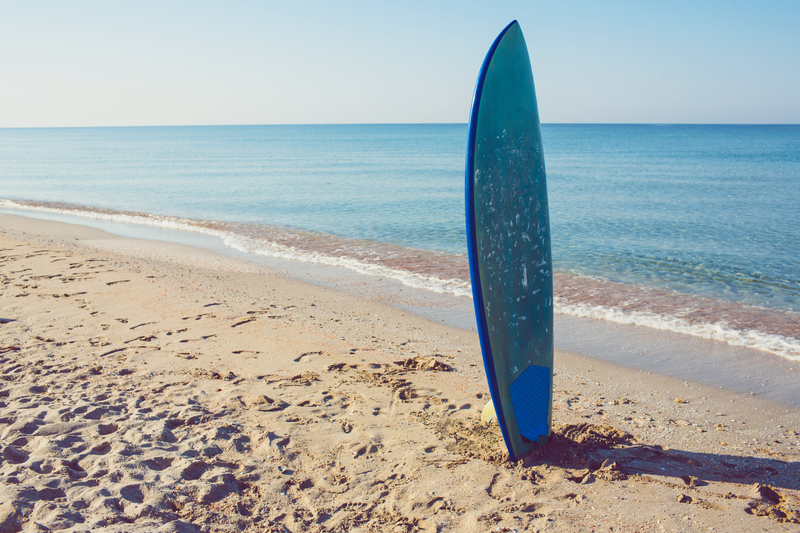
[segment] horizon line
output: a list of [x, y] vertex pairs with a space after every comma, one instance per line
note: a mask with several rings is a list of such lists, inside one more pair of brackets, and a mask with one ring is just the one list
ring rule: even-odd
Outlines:
[[[228, 127], [253, 127], [276, 126], [391, 126], [436, 125], [459, 125], [468, 126], [468, 122], [391, 122], [379, 123], [365, 122], [363, 123], [274, 123], [252, 124], [162, 124], [140, 125], [113, 125], [91, 126], [0, 126], [0, 130], [45, 129], [90, 129], [113, 128], [155, 128]], [[673, 123], [667, 122], [541, 122], [540, 125], [579, 125], [630, 126], [634, 125], [645, 126], [800, 126], [796, 123], [711, 123], [677, 122]]]

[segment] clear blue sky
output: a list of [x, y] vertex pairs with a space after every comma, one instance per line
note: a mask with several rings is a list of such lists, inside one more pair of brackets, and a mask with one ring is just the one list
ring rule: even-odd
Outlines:
[[448, 0], [360, 1], [190, 1], [36, 1], [4, 2], [0, 11], [0, 127], [226, 124], [466, 122], [478, 69], [491, 42], [510, 20], [519, 20], [529, 46], [542, 122], [661, 123], [800, 123], [800, 1], [707, 0], [703, 1], [452, 1]]

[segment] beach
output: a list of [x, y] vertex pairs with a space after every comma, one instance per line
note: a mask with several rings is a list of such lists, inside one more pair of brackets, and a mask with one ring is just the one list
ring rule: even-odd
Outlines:
[[264, 266], [182, 245], [114, 236], [94, 228], [0, 214], [0, 446], [0, 531], [788, 531], [800, 529], [800, 418], [795, 407], [756, 396], [558, 351], [555, 356], [553, 435], [546, 448], [510, 463], [496, 422], [481, 423], [480, 414], [489, 397], [476, 333], [430, 320], [374, 299], [292, 279]]

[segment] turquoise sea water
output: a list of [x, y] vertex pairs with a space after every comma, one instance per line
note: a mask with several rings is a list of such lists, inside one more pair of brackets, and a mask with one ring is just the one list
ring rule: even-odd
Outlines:
[[[397, 278], [410, 285], [469, 298], [463, 207], [464, 165], [467, 125], [216, 126], [202, 127], [0, 129], [0, 206], [9, 212], [62, 212], [82, 217], [177, 228], [216, 235], [229, 246], [254, 254], [274, 255], [343, 266], [366, 273]], [[672, 330], [759, 348], [785, 357], [800, 358], [800, 126], [632, 125], [543, 125], [551, 218], [557, 312]]]

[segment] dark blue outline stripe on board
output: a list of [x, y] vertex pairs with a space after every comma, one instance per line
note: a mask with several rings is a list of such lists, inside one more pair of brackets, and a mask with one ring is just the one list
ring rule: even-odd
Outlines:
[[[485, 78], [497, 47], [507, 32], [518, 21], [514, 20], [505, 27], [492, 44], [482, 64], [476, 85], [470, 117], [468, 142], [465, 172], [466, 219], [470, 275], [472, 284], [473, 300], [485, 370], [487, 374], [490, 392], [501, 430], [512, 460], [517, 460], [510, 439], [502, 405], [499, 401], [499, 388], [494, 366], [482, 293], [482, 288], [478, 266], [474, 192], [474, 155], [478, 115]], [[494, 402], [495, 397], [499, 402]]]

